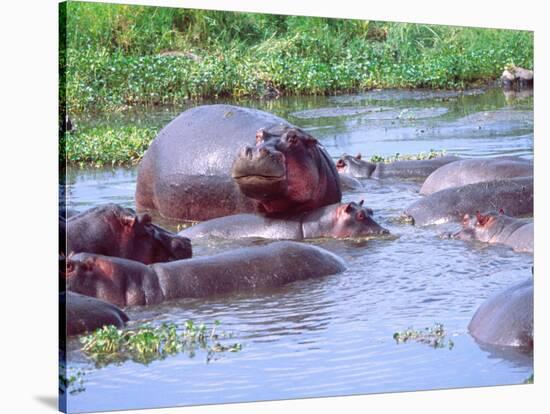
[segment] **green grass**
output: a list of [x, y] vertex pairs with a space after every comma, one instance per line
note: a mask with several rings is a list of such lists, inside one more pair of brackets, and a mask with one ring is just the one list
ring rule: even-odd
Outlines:
[[[533, 65], [533, 36], [532, 32], [367, 21], [192, 10], [139, 6], [69, 2], [67, 13], [67, 43], [66, 102], [70, 113], [97, 110], [111, 110], [137, 104], [179, 104], [188, 99], [249, 96], [260, 97], [271, 85], [285, 94], [329, 94], [378, 87], [427, 88], [461, 88], [498, 77], [507, 63], [532, 69]], [[158, 56], [161, 52], [170, 50], [192, 53], [197, 59], [181, 56]]]
[[73, 165], [102, 167], [108, 165], [129, 165], [136, 164], [141, 158], [158, 132], [157, 128], [131, 126], [115, 127], [102, 126], [80, 129], [65, 134], [65, 142], [59, 147], [67, 152], [60, 154], [61, 160], [66, 155], [67, 163]]

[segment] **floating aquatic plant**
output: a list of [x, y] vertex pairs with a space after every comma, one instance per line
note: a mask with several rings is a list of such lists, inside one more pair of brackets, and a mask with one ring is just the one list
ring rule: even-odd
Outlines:
[[454, 346], [454, 342], [450, 339], [447, 338], [447, 333], [445, 332], [443, 324], [439, 323], [435, 323], [433, 327], [427, 327], [423, 330], [414, 330], [412, 327], [402, 332], [398, 332], [394, 333], [393, 338], [397, 344], [413, 341], [420, 343], [426, 344], [434, 348], [448, 348], [450, 351]]
[[222, 352], [236, 352], [242, 350], [242, 344], [238, 343], [224, 344], [220, 340], [230, 338], [232, 334], [218, 333], [219, 321], [215, 321], [211, 329], [202, 323], [197, 325], [189, 319], [180, 331], [174, 323], [165, 323], [156, 327], [149, 324], [133, 329], [123, 330], [110, 325], [99, 329], [89, 335], [83, 336], [80, 340], [83, 345], [82, 351], [100, 366], [113, 362], [122, 362], [128, 359], [141, 363], [146, 364], [158, 359], [163, 359], [170, 355], [174, 355], [181, 352], [187, 352], [190, 357], [194, 357], [197, 349], [201, 349], [207, 351], [207, 362]]

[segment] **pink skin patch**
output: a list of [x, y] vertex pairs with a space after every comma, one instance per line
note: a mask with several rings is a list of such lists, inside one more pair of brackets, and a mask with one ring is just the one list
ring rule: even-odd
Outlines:
[[317, 199], [320, 178], [316, 166], [305, 165], [301, 162], [290, 157], [286, 157], [286, 163], [288, 190], [288, 197], [292, 200], [301, 203]]

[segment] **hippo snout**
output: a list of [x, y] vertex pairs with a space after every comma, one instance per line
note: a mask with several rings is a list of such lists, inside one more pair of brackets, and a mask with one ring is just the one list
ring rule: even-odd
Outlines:
[[192, 257], [192, 247], [190, 239], [183, 237], [179, 236], [174, 238], [170, 241], [171, 253], [171, 259], [176, 260], [184, 259]]
[[285, 164], [284, 155], [275, 149], [269, 148], [263, 144], [257, 147], [246, 146], [242, 148], [238, 156], [233, 165], [232, 172], [233, 179], [240, 179], [248, 177], [279, 178], [285, 176]]

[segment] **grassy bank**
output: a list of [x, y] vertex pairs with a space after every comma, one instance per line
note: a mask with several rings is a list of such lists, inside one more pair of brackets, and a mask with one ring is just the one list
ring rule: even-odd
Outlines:
[[189, 99], [225, 96], [260, 96], [276, 90], [284, 94], [325, 94], [379, 87], [394, 87], [463, 88], [471, 84], [497, 78], [508, 63], [529, 68], [533, 67], [533, 35], [529, 32], [381, 22], [190, 10], [137, 6], [70, 2], [67, 7], [67, 44], [66, 101], [70, 113], [98, 110], [114, 110], [135, 104], [177, 104]]

